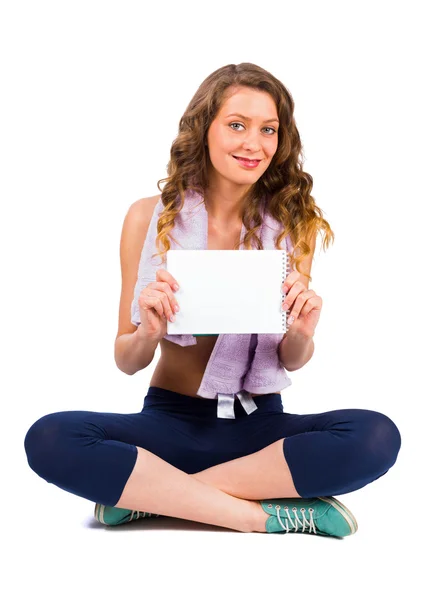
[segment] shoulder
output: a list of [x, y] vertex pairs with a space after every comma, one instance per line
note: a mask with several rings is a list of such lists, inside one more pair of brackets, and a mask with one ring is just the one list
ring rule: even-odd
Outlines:
[[122, 282], [117, 338], [124, 333], [133, 333], [137, 327], [130, 320], [130, 309], [133, 299], [136, 282], [142, 250], [155, 207], [161, 195], [143, 198], [134, 202], [130, 205], [124, 220], [121, 236], [120, 245], [120, 258]]
[[151, 219], [154, 209], [161, 197], [161, 194], [159, 194], [154, 196], [142, 198], [132, 203], [128, 211], [128, 213], [133, 219], [146, 221]]
[[121, 255], [124, 255], [129, 261], [129, 252], [139, 255], [144, 244], [147, 233], [155, 207], [162, 194], [155, 196], [142, 198], [132, 203], [129, 207], [124, 219], [120, 243], [121, 249]]

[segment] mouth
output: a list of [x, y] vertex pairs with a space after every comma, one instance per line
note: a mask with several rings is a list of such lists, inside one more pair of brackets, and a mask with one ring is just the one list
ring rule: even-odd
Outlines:
[[248, 158], [232, 155], [236, 160], [243, 162], [248, 163], [251, 165], [258, 165], [261, 161], [263, 159], [254, 159]]
[[253, 158], [237, 156], [236, 155], [232, 155], [233, 157], [237, 159], [246, 160], [252, 162], [256, 161], [260, 162], [262, 159]]

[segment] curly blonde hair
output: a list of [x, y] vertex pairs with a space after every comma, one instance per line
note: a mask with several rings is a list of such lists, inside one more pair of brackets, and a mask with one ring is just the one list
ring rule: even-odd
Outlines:
[[[170, 247], [169, 235], [174, 226], [175, 217], [184, 205], [186, 190], [194, 190], [204, 197], [204, 190], [208, 188], [208, 168], [210, 159], [206, 142], [208, 129], [227, 97], [236, 92], [238, 87], [246, 86], [259, 91], [265, 91], [271, 95], [277, 107], [279, 122], [277, 150], [269, 166], [263, 174], [250, 188], [243, 197], [245, 201], [242, 219], [246, 232], [243, 242], [245, 249], [250, 249], [253, 240], [258, 249], [264, 249], [256, 231], [262, 225], [261, 205], [265, 202], [265, 210], [284, 227], [276, 240], [276, 249], [286, 236], [290, 235], [293, 248], [289, 254], [290, 265], [311, 281], [310, 275], [301, 271], [300, 264], [311, 252], [311, 242], [315, 243], [318, 230], [324, 230], [323, 248], [327, 249], [330, 242], [334, 241], [334, 234], [328, 222], [324, 219], [311, 194], [314, 179], [303, 170], [303, 149], [293, 114], [294, 104], [291, 94], [282, 83], [266, 70], [252, 63], [230, 64], [217, 69], [204, 80], [189, 103], [179, 123], [179, 132], [172, 144], [167, 171], [168, 177], [159, 180], [157, 184], [164, 207], [158, 218], [156, 244], [159, 251], [151, 256], [162, 256], [162, 260]], [[166, 182], [162, 191], [160, 187], [161, 182]], [[178, 194], [181, 200], [178, 206], [177, 200]]]

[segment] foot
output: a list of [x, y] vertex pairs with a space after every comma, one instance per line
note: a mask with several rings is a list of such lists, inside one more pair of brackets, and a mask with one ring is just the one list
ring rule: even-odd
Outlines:
[[118, 525], [138, 519], [150, 517], [159, 517], [160, 515], [152, 513], [107, 506], [100, 504], [95, 504], [94, 516], [100, 523], [111, 526]]
[[279, 498], [257, 501], [259, 510], [256, 514], [255, 527], [254, 531], [273, 533], [312, 533], [325, 536], [344, 537], [355, 533], [358, 528], [357, 521], [349, 509], [338, 500], [333, 497], [319, 497], [307, 499], [298, 497], [299, 498]]
[[261, 505], [260, 501], [256, 500], [256, 501], [252, 500], [248, 501], [253, 505], [254, 519], [252, 529], [253, 532], [262, 532], [267, 533], [266, 527], [266, 523], [268, 518], [268, 514], [264, 510]]

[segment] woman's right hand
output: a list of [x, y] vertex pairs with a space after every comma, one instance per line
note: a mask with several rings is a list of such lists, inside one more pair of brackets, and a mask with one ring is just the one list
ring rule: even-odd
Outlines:
[[141, 292], [138, 300], [141, 323], [138, 329], [143, 337], [159, 342], [167, 333], [167, 320], [177, 312], [175, 309], [177, 302], [173, 293], [174, 285], [178, 283], [171, 274], [165, 269], [158, 269], [156, 272], [156, 281], [148, 284]]

